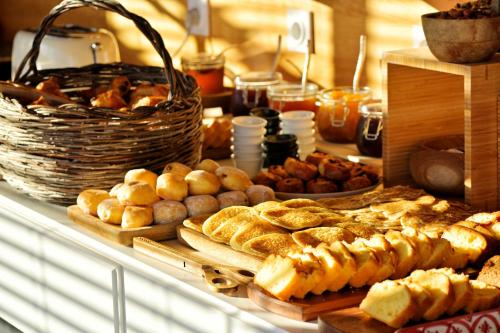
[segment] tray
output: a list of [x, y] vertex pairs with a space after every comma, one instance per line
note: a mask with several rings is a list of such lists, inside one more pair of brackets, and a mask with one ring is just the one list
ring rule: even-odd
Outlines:
[[342, 192], [324, 193], [313, 194], [309, 193], [295, 193], [275, 192], [276, 198], [282, 200], [286, 200], [300, 198], [304, 198], [308, 199], [315, 200], [326, 198], [330, 198], [343, 197], [350, 196], [363, 193], [368, 192], [377, 188], [381, 183], [377, 183], [377, 184], [364, 188], [358, 190]]

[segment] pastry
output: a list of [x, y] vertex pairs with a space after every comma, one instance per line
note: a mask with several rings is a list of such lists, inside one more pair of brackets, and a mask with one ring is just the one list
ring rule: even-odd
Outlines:
[[261, 216], [272, 224], [290, 230], [299, 230], [301, 229], [315, 227], [321, 224], [321, 218], [316, 214], [310, 212], [304, 211], [300, 211], [296, 209], [292, 209], [284, 207], [282, 208], [270, 209], [265, 211], [261, 213]]
[[328, 213], [330, 211], [324, 206], [320, 203], [314, 200], [303, 198], [300, 198], [296, 199], [291, 199], [284, 201], [280, 203], [282, 207], [291, 208], [297, 208], [316, 207], [321, 209], [316, 211], [316, 212], [325, 211], [325, 208]]
[[203, 233], [208, 236], [223, 223], [228, 220], [242, 213], [247, 214], [253, 214], [253, 209], [249, 207], [241, 206], [233, 206], [222, 209], [214, 214], [204, 222], [203, 227]]
[[276, 189], [277, 182], [279, 182], [283, 178], [267, 171], [260, 171], [254, 179], [253, 181], [255, 184], [267, 186], [273, 189]]
[[483, 266], [479, 274], [477, 279], [481, 281], [489, 284], [498, 288], [500, 288], [500, 255], [497, 255], [490, 258]]
[[224, 192], [217, 195], [217, 199], [219, 203], [220, 209], [223, 209], [227, 207], [236, 206], [248, 206], [249, 204], [249, 199], [245, 193], [246, 192], [238, 191], [227, 191], [229, 192]]
[[329, 155], [329, 154], [321, 152], [316, 152], [309, 154], [306, 158], [306, 162], [313, 164], [318, 167], [321, 161], [322, 160], [326, 158], [334, 158]]
[[167, 173], [160, 175], [157, 179], [156, 190], [156, 194], [161, 198], [165, 200], [182, 201], [188, 196], [188, 184], [183, 177], [177, 174], [171, 173]]
[[203, 170], [215, 174], [215, 170], [219, 168], [220, 166], [217, 162], [211, 159], [204, 159], [197, 165], [195, 169], [199, 170]]
[[202, 170], [195, 170], [188, 173], [185, 177], [185, 181], [187, 182], [190, 195], [213, 195], [217, 193], [221, 187], [221, 183], [216, 175], [212, 173]]
[[266, 221], [261, 218], [258, 218], [253, 221], [246, 224], [238, 229], [236, 233], [234, 233], [229, 242], [229, 245], [234, 249], [240, 251], [242, 250], [242, 247], [245, 242], [251, 239], [265, 234], [276, 233], [288, 233], [285, 229], [275, 226]]
[[162, 173], [172, 173], [177, 174], [183, 177], [184, 177], [192, 171], [193, 170], [189, 167], [181, 163], [177, 162], [172, 162], [167, 164], [164, 168]]
[[304, 193], [304, 185], [302, 180], [297, 178], [287, 178], [281, 180], [277, 182], [276, 187], [276, 191], [278, 192], [291, 193]]
[[288, 157], [284, 163], [284, 167], [286, 171], [290, 176], [298, 178], [302, 180], [307, 181], [312, 179], [317, 176], [318, 168], [314, 165], [310, 163], [300, 161], [300, 160], [290, 157]]
[[219, 168], [215, 172], [216, 176], [218, 177], [223, 188], [227, 190], [246, 191], [252, 184], [252, 183], [247, 174], [243, 171], [237, 168], [233, 167], [224, 166]]
[[261, 258], [265, 258], [270, 255], [273, 254], [284, 256], [292, 249], [297, 246], [290, 235], [286, 233], [272, 233], [259, 236], [246, 241], [242, 246], [242, 251], [247, 253]]
[[103, 200], [111, 198], [107, 191], [101, 190], [91, 189], [82, 191], [77, 198], [77, 203], [78, 207], [82, 210], [84, 214], [89, 214], [93, 216], [97, 216], [97, 207]]
[[190, 217], [202, 215], [215, 213], [219, 211], [219, 206], [218, 202], [216, 198], [210, 195], [198, 195], [194, 196], [189, 196], [184, 200], [184, 204], [188, 211], [188, 216]]
[[58, 96], [69, 100], [69, 97], [60, 90], [60, 86], [58, 80], [58, 78], [50, 76], [47, 80], [42, 81], [38, 83], [35, 89], [43, 92]]
[[125, 207], [119, 203], [118, 199], [114, 198], [109, 198], [101, 201], [97, 207], [97, 214], [100, 219], [104, 222], [112, 224], [120, 225], [122, 221], [122, 218]]
[[307, 182], [306, 187], [306, 192], [309, 193], [330, 193], [337, 192], [338, 190], [337, 184], [334, 182], [325, 178], [321, 178], [313, 179]]
[[373, 184], [372, 183], [369, 178], [363, 175], [363, 176], [352, 177], [344, 182], [342, 184], [343, 191], [353, 191], [371, 186]]
[[161, 199], [156, 195], [156, 191], [147, 183], [139, 181], [133, 181], [123, 185], [118, 191], [117, 196], [118, 199], [122, 205], [141, 206], [150, 206]]
[[154, 224], [180, 224], [187, 216], [187, 209], [181, 202], [168, 200], [163, 200], [158, 202], [153, 205]]
[[253, 207], [253, 209], [257, 211], [259, 213], [261, 213], [269, 209], [272, 209], [282, 207], [280, 203], [276, 201], [266, 201], [268, 202], [263, 202]]
[[229, 244], [231, 239], [236, 232], [242, 227], [249, 223], [252, 223], [260, 220], [260, 219], [256, 212], [252, 210], [248, 210], [222, 222], [219, 226], [208, 235], [213, 241]]
[[145, 169], [132, 169], [134, 170], [129, 170], [125, 175], [124, 182], [127, 183], [138, 181], [144, 182], [148, 184], [154, 189], [156, 189], [157, 181], [157, 177], [158, 177], [155, 173]]
[[336, 241], [340, 241], [345, 240], [348, 244], [355, 240], [355, 236], [351, 232], [346, 229], [335, 227], [315, 227], [292, 233], [292, 237], [297, 244], [303, 247], [308, 245], [314, 247], [318, 246], [322, 243], [326, 243], [328, 245]]
[[135, 100], [135, 102], [131, 104], [131, 109], [134, 109], [140, 107], [151, 107], [155, 106], [160, 103], [167, 100], [167, 96], [145, 96]]
[[124, 228], [137, 228], [147, 226], [153, 223], [153, 208], [149, 207], [130, 206], [126, 206], [123, 213], [121, 225]]
[[183, 226], [196, 231], [200, 233], [202, 233], [202, 226], [204, 222], [205, 221], [212, 215], [210, 214], [206, 214], [204, 215], [200, 215], [186, 218], [183, 222]]
[[246, 194], [250, 202], [250, 206], [254, 206], [263, 202], [270, 201], [274, 201], [275, 199], [275, 194], [273, 189], [267, 186], [261, 185], [252, 185], [246, 190]]
[[129, 80], [126, 76], [120, 76], [116, 77], [112, 80], [110, 85], [110, 89], [118, 91], [118, 93], [122, 96], [126, 95], [129, 91], [131, 87], [131, 84]]
[[335, 159], [327, 158], [329, 159], [323, 159], [320, 163], [318, 167], [319, 173], [322, 177], [330, 179], [330, 180], [342, 182], [347, 181], [350, 177], [350, 169], [344, 164]]
[[130, 95], [130, 104], [133, 104], [143, 97], [150, 96], [161, 96], [168, 97], [169, 89], [168, 85], [164, 84], [142, 83], [133, 90]]
[[102, 93], [91, 99], [91, 105], [94, 107], [106, 108], [117, 109], [127, 106], [127, 104], [117, 90], [112, 90], [112, 89]]
[[281, 178], [286, 178], [291, 177], [285, 169], [284, 166], [280, 165], [272, 165], [268, 167], [268, 171], [273, 174]]

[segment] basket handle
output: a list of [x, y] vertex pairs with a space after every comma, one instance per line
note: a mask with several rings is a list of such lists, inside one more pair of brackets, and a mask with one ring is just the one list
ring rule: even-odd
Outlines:
[[[93, 7], [97, 9], [103, 9], [117, 13], [133, 21], [138, 29], [146, 36], [162, 59], [164, 66], [164, 71], [167, 81], [170, 85], [171, 96], [174, 96], [176, 92], [180, 92], [184, 97], [187, 94], [186, 81], [184, 77], [178, 75], [173, 66], [172, 60], [164, 45], [163, 41], [159, 33], [143, 18], [130, 12], [115, 0], [64, 0], [53, 8], [41, 23], [34, 38], [31, 50], [25, 56], [17, 70], [14, 77], [15, 82], [26, 79], [31, 74], [38, 74], [36, 63], [39, 54], [41, 42], [57, 17], [66, 12], [75, 9], [85, 7]], [[21, 75], [25, 67], [29, 61], [29, 69], [25, 74]]]

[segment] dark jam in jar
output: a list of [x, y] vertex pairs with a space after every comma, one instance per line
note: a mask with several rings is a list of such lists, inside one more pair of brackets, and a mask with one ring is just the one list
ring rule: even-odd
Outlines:
[[372, 100], [360, 105], [359, 114], [360, 115], [356, 133], [356, 144], [359, 151], [363, 155], [374, 157], [382, 157], [382, 139], [383, 119], [382, 108], [380, 100]]
[[275, 72], [250, 72], [248, 73], [237, 76], [235, 80], [235, 89], [232, 101], [232, 112], [234, 116], [239, 116], [248, 115], [250, 110], [256, 107], [268, 107], [267, 88], [270, 86], [279, 84], [282, 79], [281, 73]]

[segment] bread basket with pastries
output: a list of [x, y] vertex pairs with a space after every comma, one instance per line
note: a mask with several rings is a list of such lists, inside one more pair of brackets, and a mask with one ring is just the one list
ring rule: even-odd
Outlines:
[[[115, 0], [65, 0], [52, 9], [42, 22], [34, 39], [32, 48], [20, 64], [9, 93], [4, 90], [0, 97], [0, 124], [5, 134], [0, 137], [0, 173], [11, 185], [35, 198], [59, 204], [73, 203], [80, 191], [86, 188], [106, 189], [120, 181], [128, 169], [145, 168], [159, 172], [167, 162], [178, 161], [193, 167], [200, 160], [201, 144], [202, 107], [198, 88], [194, 79], [174, 69], [171, 58], [159, 33], [143, 18], [130, 12]], [[132, 21], [151, 43], [160, 56], [163, 63], [163, 67], [143, 66], [120, 63], [88, 65], [84, 67], [38, 70], [36, 64], [40, 49], [41, 42], [54, 22], [61, 14], [81, 7], [88, 7], [115, 12]], [[16, 86], [25, 91], [30, 88], [36, 98], [19, 98], [20, 94], [16, 94]]]

